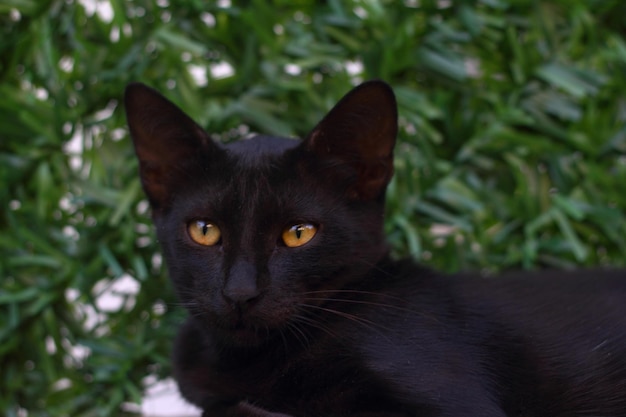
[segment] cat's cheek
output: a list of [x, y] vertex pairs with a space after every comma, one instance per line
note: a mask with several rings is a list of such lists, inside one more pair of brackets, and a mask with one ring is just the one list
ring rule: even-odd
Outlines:
[[184, 246], [178, 246], [172, 250], [168, 247], [169, 259], [175, 259], [169, 262], [169, 274], [181, 303], [192, 315], [218, 315], [225, 313], [225, 306], [221, 298], [221, 275], [222, 262], [219, 256], [212, 255], [206, 250]]

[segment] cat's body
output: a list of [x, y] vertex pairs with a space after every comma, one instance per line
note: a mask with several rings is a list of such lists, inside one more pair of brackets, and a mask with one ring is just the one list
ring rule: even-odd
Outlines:
[[213, 143], [192, 120], [155, 92], [141, 85], [130, 86], [126, 98], [128, 117], [140, 162], [142, 181], [153, 208], [154, 220], [176, 290], [191, 316], [178, 335], [174, 356], [175, 376], [184, 397], [204, 409], [204, 416], [418, 416], [491, 417], [626, 416], [626, 271], [549, 272], [520, 274], [489, 279], [469, 275], [443, 276], [408, 261], [390, 260], [382, 229], [384, 190], [392, 174], [392, 153], [396, 132], [396, 110], [392, 92], [381, 82], [369, 82], [349, 93], [302, 142], [263, 136], [225, 146]]

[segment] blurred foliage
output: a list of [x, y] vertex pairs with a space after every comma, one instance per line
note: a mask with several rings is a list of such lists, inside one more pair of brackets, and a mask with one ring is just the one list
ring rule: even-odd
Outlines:
[[180, 314], [167, 282], [138, 179], [120, 101], [126, 83], [139, 79], [162, 91], [222, 141], [256, 132], [303, 136], [350, 86], [370, 77], [387, 80], [395, 89], [400, 107], [401, 127], [395, 178], [389, 190], [387, 228], [395, 254], [410, 254], [435, 267], [447, 270], [565, 267], [626, 264], [626, 19], [626, 3], [620, 0], [550, 0], [414, 1], [265, 0], [204, 2], [197, 0], [126, 1], [122, 0], [6, 0], [0, 6], [0, 237], [0, 413], [6, 416], [106, 416], [135, 411], [146, 383], [168, 374], [168, 351]]

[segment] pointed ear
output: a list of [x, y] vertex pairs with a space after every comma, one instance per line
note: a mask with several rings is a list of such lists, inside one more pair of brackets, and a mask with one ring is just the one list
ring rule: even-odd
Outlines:
[[201, 156], [220, 150], [201, 128], [179, 108], [156, 91], [140, 83], [134, 83], [127, 86], [125, 93], [125, 106], [128, 124], [139, 162], [142, 185], [154, 210], [158, 211], [167, 207], [176, 189], [180, 188], [181, 182], [188, 180], [190, 170], [200, 165]]
[[375, 80], [366, 82], [355, 88], [342, 98], [306, 138], [303, 144], [307, 150], [326, 160], [345, 164], [352, 168], [353, 183], [349, 186], [348, 195], [365, 200], [382, 198], [386, 187], [393, 174], [393, 150], [397, 133], [397, 108], [394, 93], [385, 82]]

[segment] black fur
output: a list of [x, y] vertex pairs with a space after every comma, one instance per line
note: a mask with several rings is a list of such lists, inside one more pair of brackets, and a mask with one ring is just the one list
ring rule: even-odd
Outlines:
[[[142, 183], [153, 209], [154, 221], [175, 288], [191, 316], [181, 329], [173, 351], [175, 375], [183, 397], [205, 410], [203, 416], [380, 416], [519, 417], [626, 416], [626, 271], [537, 272], [486, 279], [473, 275], [444, 276], [407, 261], [390, 260], [383, 232], [384, 192], [392, 173], [392, 155], [397, 127], [396, 103], [390, 87], [376, 80], [357, 87], [342, 99], [303, 141], [261, 136], [226, 146], [215, 143], [189, 117], [155, 91], [141, 84], [131, 84], [126, 91], [126, 111], [140, 166]], [[218, 225], [223, 235], [215, 246], [199, 246], [187, 234], [187, 224], [201, 219]], [[300, 222], [315, 224], [319, 230], [309, 243], [293, 249], [280, 242], [282, 230]]]

